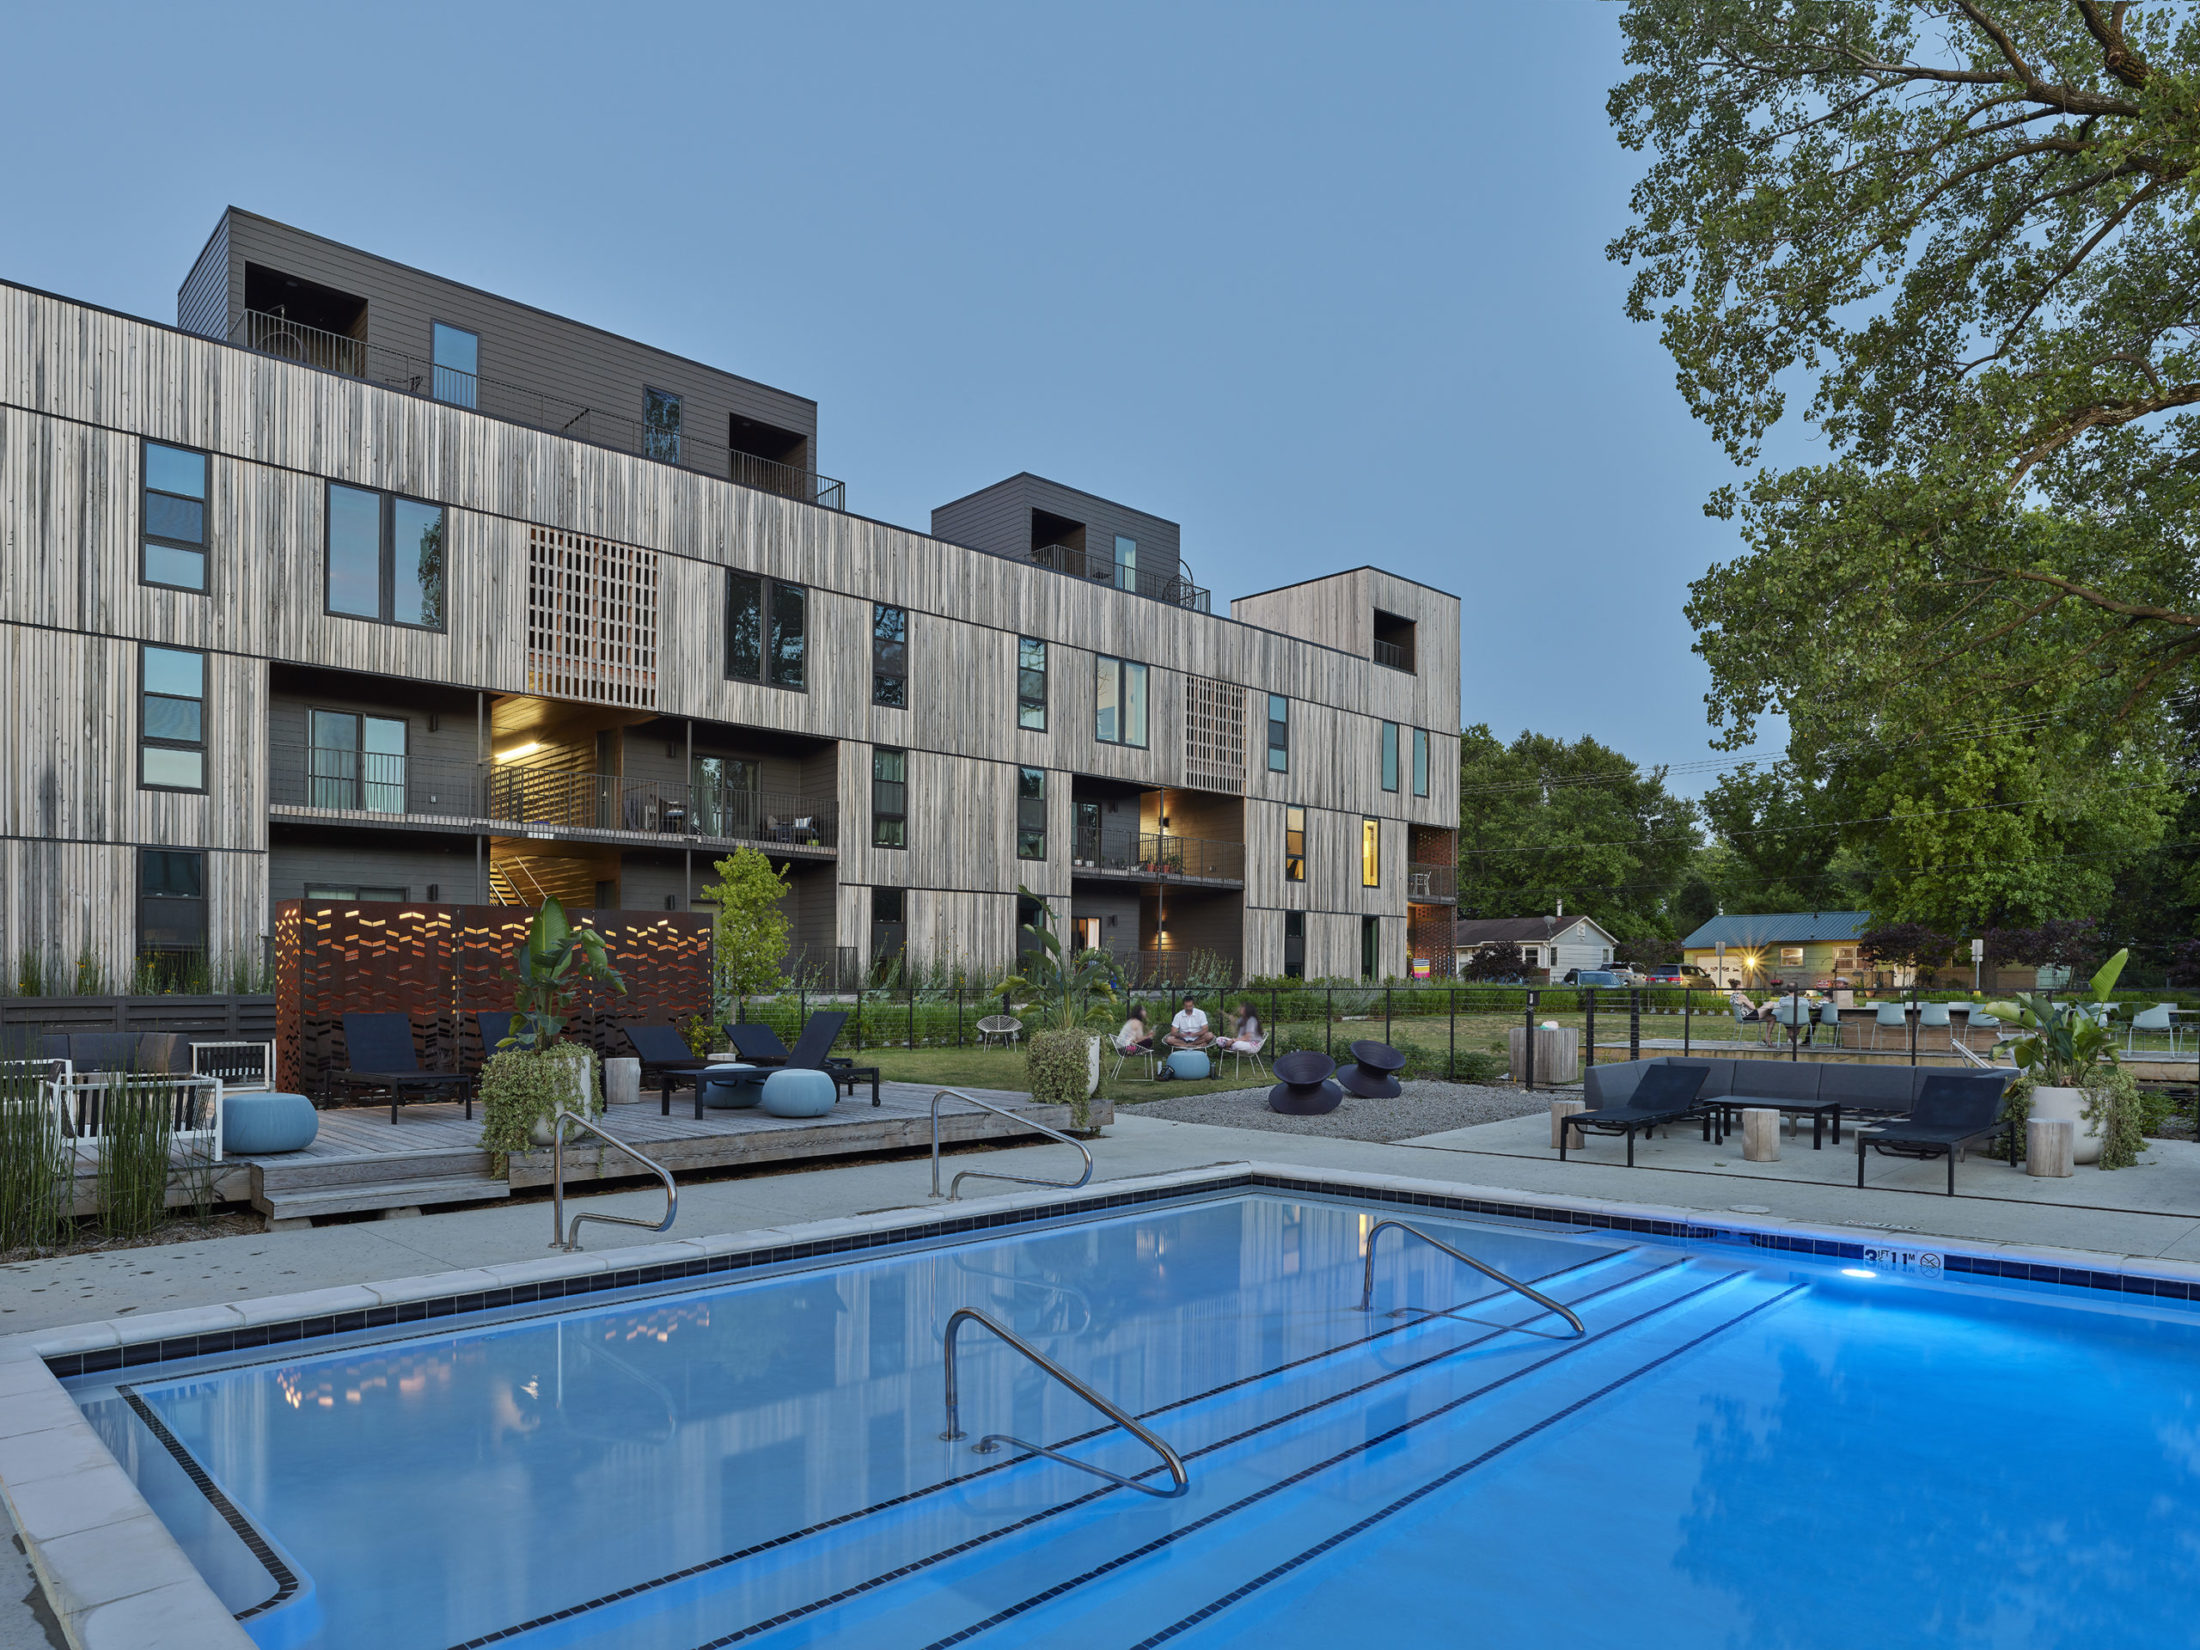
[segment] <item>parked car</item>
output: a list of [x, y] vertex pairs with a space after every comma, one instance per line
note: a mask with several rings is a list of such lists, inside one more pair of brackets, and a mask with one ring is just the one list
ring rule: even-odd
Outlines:
[[1620, 972], [1612, 970], [1589, 970], [1576, 969], [1567, 971], [1562, 983], [1586, 987], [1619, 987], [1634, 983], [1634, 976], [1623, 976]]
[[1707, 972], [1695, 965], [1674, 964], [1670, 965], [1654, 965], [1645, 971], [1648, 983], [1677, 985], [1701, 989], [1711, 989], [1715, 983]]

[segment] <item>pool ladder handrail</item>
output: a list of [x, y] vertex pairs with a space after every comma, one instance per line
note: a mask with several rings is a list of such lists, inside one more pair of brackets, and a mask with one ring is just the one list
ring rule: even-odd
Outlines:
[[1377, 1241], [1382, 1230], [1394, 1228], [1430, 1244], [1496, 1282], [1524, 1296], [1568, 1321], [1577, 1337], [1587, 1335], [1583, 1322], [1572, 1310], [1529, 1285], [1459, 1250], [1416, 1227], [1395, 1219], [1379, 1220], [1367, 1235], [1363, 1275], [1363, 1295], [1359, 1310], [1365, 1312], [1371, 1309]]
[[[553, 1236], [550, 1247], [564, 1252], [579, 1252], [578, 1229], [583, 1222], [626, 1225], [661, 1234], [673, 1225], [677, 1212], [677, 1185], [672, 1175], [662, 1165], [612, 1135], [585, 1116], [568, 1110], [561, 1105], [553, 1120]], [[662, 1220], [654, 1223], [639, 1218], [577, 1211], [568, 1226], [564, 1216], [564, 1166], [565, 1124], [572, 1123], [659, 1177], [667, 1193], [667, 1210]]]
[[1034, 1119], [956, 1089], [942, 1087], [931, 1100], [932, 1197], [939, 1197], [941, 1165], [940, 1106], [942, 1099], [952, 1096], [1008, 1119], [1025, 1125], [1053, 1139], [1075, 1147], [1084, 1159], [1084, 1169], [1078, 1180], [1067, 1182], [976, 1170], [962, 1171], [955, 1176], [946, 1195], [949, 1201], [958, 1200], [960, 1183], [967, 1178], [988, 1178], [1021, 1184], [1061, 1189], [1080, 1189], [1089, 1182], [1094, 1171], [1093, 1156], [1083, 1143]]
[[945, 1332], [945, 1401], [947, 1428], [938, 1435], [944, 1441], [959, 1441], [968, 1435], [960, 1428], [957, 1377], [958, 1332], [965, 1321], [979, 1324], [1159, 1455], [1173, 1482], [1169, 1489], [1160, 1489], [1048, 1447], [1003, 1434], [987, 1434], [973, 1448], [974, 1453], [994, 1453], [1003, 1443], [1107, 1479], [1112, 1483], [1164, 1499], [1174, 1499], [1188, 1493], [1189, 1479], [1181, 1457], [1167, 1443], [1120, 1408], [982, 1312], [964, 1306], [951, 1313]]

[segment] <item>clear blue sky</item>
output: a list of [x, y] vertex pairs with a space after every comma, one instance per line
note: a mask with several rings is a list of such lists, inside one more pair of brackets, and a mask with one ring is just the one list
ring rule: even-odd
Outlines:
[[820, 402], [820, 460], [859, 513], [923, 527], [933, 506], [1025, 468], [1180, 521], [1194, 574], [1225, 598], [1367, 561], [1464, 597], [1464, 721], [1601, 739], [1646, 762], [1703, 758], [1705, 676], [1681, 611], [1687, 583], [1736, 542], [1699, 504], [1731, 471], [1681, 406], [1653, 329], [1623, 319], [1621, 271], [1604, 261], [1638, 164], [1613, 139], [1602, 104], [1620, 64], [1614, 7], [1484, 0], [1475, 5], [1022, 6], [19, 8], [8, 26], [18, 74], [0, 120], [8, 166], [0, 270], [7, 278], [172, 322], [176, 286], [229, 202], [788, 388]]

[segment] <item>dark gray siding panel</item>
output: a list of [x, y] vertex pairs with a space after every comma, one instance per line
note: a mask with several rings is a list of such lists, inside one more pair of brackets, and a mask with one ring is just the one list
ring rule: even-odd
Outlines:
[[187, 331], [213, 338], [226, 338], [229, 326], [230, 256], [229, 215], [225, 213], [178, 292], [177, 325]]
[[1025, 472], [933, 510], [931, 521], [933, 536], [990, 553], [1022, 559], [1030, 550], [1032, 511], [1037, 510], [1086, 524], [1086, 554], [1101, 561], [1112, 556], [1114, 538], [1120, 535], [1137, 541], [1141, 568], [1172, 572], [1181, 559], [1181, 529], [1177, 523]]
[[475, 901], [475, 854], [471, 838], [455, 838], [449, 851], [438, 851], [426, 837], [394, 838], [388, 847], [355, 844], [271, 843], [268, 855], [269, 898], [273, 901], [302, 898], [309, 883], [342, 887], [404, 888], [408, 899], [425, 900], [432, 885], [442, 901]]

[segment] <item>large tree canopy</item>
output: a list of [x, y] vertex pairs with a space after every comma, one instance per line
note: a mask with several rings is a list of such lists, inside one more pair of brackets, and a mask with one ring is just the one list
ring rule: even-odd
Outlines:
[[1747, 743], [1766, 711], [1789, 718], [1792, 755], [1807, 777], [1967, 724], [1994, 753], [1963, 793], [2005, 787], [2005, 768], [2066, 812], [2091, 793], [2159, 787], [2163, 704], [2191, 691], [2200, 638], [2194, 554], [2200, 537], [2200, 215], [2200, 8], [1983, 0], [1931, 7], [1867, 0], [1633, 0], [1623, 22], [1632, 74], [1609, 99], [1622, 140], [1651, 157], [1613, 256], [1634, 266], [1630, 313], [1661, 322], [1685, 398], [1739, 464], [1753, 465], [1791, 390], [1810, 386], [1807, 414], [1831, 450], [1826, 463], [1758, 473], [1711, 508], [1738, 514], [1748, 551], [1697, 583], [1689, 611], [1713, 674], [1712, 719], [1730, 748]]

